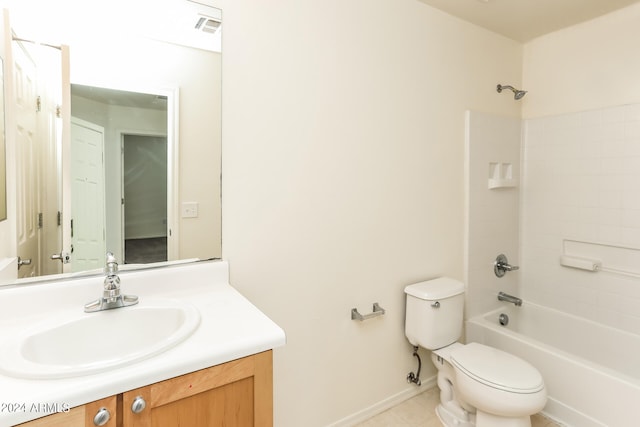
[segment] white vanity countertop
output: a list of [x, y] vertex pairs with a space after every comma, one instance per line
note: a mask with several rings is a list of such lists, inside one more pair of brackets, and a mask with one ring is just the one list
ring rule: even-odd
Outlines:
[[[168, 298], [190, 303], [200, 311], [201, 321], [195, 332], [183, 342], [165, 352], [129, 365], [90, 375], [61, 379], [32, 380], [0, 375], [0, 427], [10, 426], [50, 414], [43, 407], [57, 408], [73, 407], [129, 390], [285, 345], [285, 334], [280, 328], [231, 286], [228, 281], [228, 264], [223, 261], [208, 261], [151, 270], [121, 273], [121, 293], [137, 295], [142, 303], [147, 298]], [[86, 278], [0, 289], [0, 340], [23, 330], [28, 326], [45, 320], [63, 311], [77, 310], [82, 314], [85, 303], [94, 300], [102, 295], [103, 277]]]

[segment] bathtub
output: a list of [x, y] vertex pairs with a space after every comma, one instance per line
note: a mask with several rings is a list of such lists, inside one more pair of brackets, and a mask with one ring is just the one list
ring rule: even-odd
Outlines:
[[[586, 319], [534, 304], [525, 302], [520, 308], [508, 303], [497, 310], [469, 319], [466, 323], [466, 337], [468, 342], [479, 342], [512, 353], [533, 364], [543, 375], [549, 396], [548, 402], [543, 412], [563, 425], [578, 427], [634, 427], [640, 425], [640, 336], [596, 323]], [[501, 326], [498, 319], [502, 312], [510, 318], [507, 326]]]

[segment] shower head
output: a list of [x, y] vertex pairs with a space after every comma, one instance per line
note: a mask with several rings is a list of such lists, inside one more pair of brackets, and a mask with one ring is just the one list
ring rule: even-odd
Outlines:
[[519, 100], [523, 98], [526, 95], [527, 91], [521, 90], [515, 90], [514, 94], [514, 98], [515, 100]]
[[503, 89], [507, 89], [511, 90], [514, 94], [514, 98], [515, 100], [519, 100], [523, 98], [526, 95], [527, 91], [515, 89], [515, 88], [509, 85], [504, 85], [498, 84], [497, 87], [497, 93], [501, 93]]

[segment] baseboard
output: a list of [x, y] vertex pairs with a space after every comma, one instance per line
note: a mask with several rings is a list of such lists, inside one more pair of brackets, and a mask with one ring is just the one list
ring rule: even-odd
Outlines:
[[[333, 423], [327, 425], [326, 427], [351, 427], [385, 411], [409, 399], [429, 390], [437, 385], [437, 377], [433, 376], [423, 381], [421, 387], [413, 386], [374, 404], [362, 410], [341, 419]], [[549, 397], [545, 408], [542, 412], [543, 415], [560, 426], [573, 427], [606, 427], [605, 425], [550, 397]]]
[[548, 397], [547, 404], [541, 414], [562, 426], [571, 427], [606, 427], [606, 425], [574, 409], [551, 397]]
[[413, 386], [372, 405], [364, 409], [330, 424], [326, 427], [349, 427], [353, 426], [385, 411], [411, 398], [436, 386], [437, 383], [435, 374], [433, 377], [423, 380], [421, 386]]

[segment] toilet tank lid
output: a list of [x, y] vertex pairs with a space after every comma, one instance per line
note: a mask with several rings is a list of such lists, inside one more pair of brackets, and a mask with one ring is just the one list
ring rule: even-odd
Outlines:
[[446, 277], [441, 277], [410, 285], [405, 288], [405, 293], [420, 299], [427, 300], [436, 300], [455, 296], [464, 292], [464, 284], [457, 280]]

